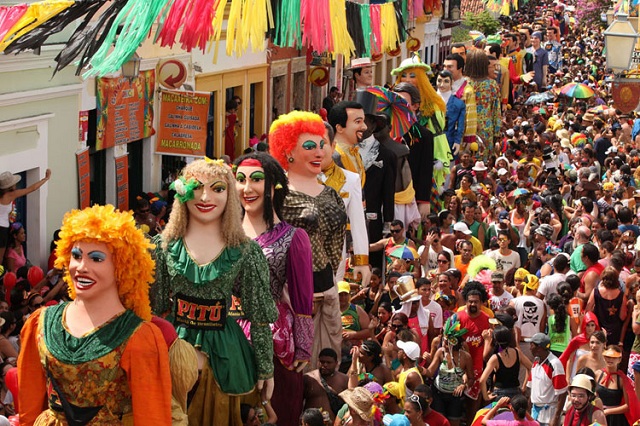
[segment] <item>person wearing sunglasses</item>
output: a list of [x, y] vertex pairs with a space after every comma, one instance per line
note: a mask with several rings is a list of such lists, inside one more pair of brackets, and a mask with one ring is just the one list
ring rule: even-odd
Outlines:
[[[449, 263], [453, 255], [453, 251], [442, 244], [442, 234], [440, 228], [436, 226], [429, 229], [425, 237], [423, 246], [417, 251], [420, 255], [420, 261], [422, 266], [425, 271], [424, 272], [441, 268], [440, 258], [442, 258], [441, 253], [442, 251], [449, 253]], [[441, 272], [449, 268], [447, 265]]]
[[[369, 244], [369, 251], [372, 252], [380, 251], [384, 249], [385, 253], [393, 248], [394, 246], [405, 245], [417, 250], [415, 243], [410, 239], [406, 235], [404, 223], [400, 220], [396, 220], [392, 221], [389, 228], [390, 232], [390, 237], [384, 238], [374, 243]], [[390, 256], [386, 256], [387, 266], [390, 264], [391, 260]]]
[[410, 395], [406, 400], [404, 404], [405, 415], [409, 420], [411, 426], [425, 426], [426, 424], [423, 418], [427, 408], [427, 401], [423, 397], [416, 395]]

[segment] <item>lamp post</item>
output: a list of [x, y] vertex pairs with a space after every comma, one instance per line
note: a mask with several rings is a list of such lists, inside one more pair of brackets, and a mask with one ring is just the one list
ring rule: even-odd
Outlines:
[[606, 60], [607, 66], [619, 72], [629, 69], [631, 63], [635, 45], [638, 35], [634, 28], [628, 20], [628, 15], [623, 13], [617, 13], [612, 23], [604, 32], [606, 51]]
[[135, 51], [126, 63], [122, 64], [121, 70], [122, 76], [131, 80], [138, 77], [140, 69], [141, 58]]

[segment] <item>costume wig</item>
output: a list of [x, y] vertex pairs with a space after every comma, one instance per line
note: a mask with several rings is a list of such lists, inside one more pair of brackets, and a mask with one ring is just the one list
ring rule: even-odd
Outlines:
[[137, 227], [131, 212], [120, 212], [111, 205], [101, 206], [97, 205], [83, 210], [74, 210], [65, 214], [60, 232], [60, 240], [57, 242], [55, 268], [65, 269], [64, 278], [69, 287], [69, 294], [72, 299], [76, 299], [76, 292], [69, 271], [72, 249], [77, 242], [100, 243], [106, 244], [113, 257], [115, 279], [117, 284], [119, 297], [123, 305], [144, 320], [151, 320], [151, 311], [149, 297], [149, 286], [154, 280], [155, 264], [151, 257], [150, 251], [154, 246]]
[[288, 157], [298, 143], [298, 139], [301, 134], [308, 133], [322, 137], [324, 137], [325, 131], [324, 125], [321, 117], [314, 113], [302, 111], [293, 111], [289, 113], [282, 115], [271, 124], [269, 135], [269, 152], [280, 164], [285, 170], [289, 170]]
[[433, 116], [436, 111], [446, 114], [446, 105], [441, 97], [437, 93], [431, 84], [424, 69], [417, 67], [413, 68], [408, 68], [398, 75], [395, 84], [402, 82], [402, 75], [406, 72], [411, 72], [415, 73], [417, 81], [417, 86], [420, 92], [421, 100], [420, 110], [423, 116], [428, 117]]
[[237, 168], [244, 165], [248, 165], [253, 166], [253, 163], [257, 161], [264, 171], [265, 178], [264, 183], [264, 195], [263, 218], [269, 229], [273, 228], [274, 224], [274, 212], [280, 220], [284, 220], [282, 216], [282, 210], [285, 198], [289, 193], [287, 177], [283, 169], [277, 161], [271, 156], [265, 153], [259, 152], [244, 155], [236, 159], [234, 163], [234, 172], [237, 172]]
[[[223, 179], [227, 186], [227, 203], [221, 218], [222, 222], [222, 232], [225, 245], [235, 247], [248, 240], [242, 226], [242, 210], [238, 195], [235, 189], [235, 179], [230, 167], [219, 160], [202, 159], [192, 162], [183, 169], [181, 176], [188, 180], [192, 178], [208, 181], [218, 178]], [[169, 220], [162, 235], [163, 241], [162, 245], [165, 250], [170, 243], [183, 237], [187, 230], [189, 219], [189, 213], [186, 205], [175, 198]]]

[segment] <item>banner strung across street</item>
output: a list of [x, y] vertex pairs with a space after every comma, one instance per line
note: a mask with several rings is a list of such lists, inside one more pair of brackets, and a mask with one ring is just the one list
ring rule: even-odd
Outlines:
[[156, 153], [175, 155], [204, 156], [206, 152], [207, 126], [210, 98], [209, 93], [199, 93], [172, 91], [162, 91], [160, 97], [161, 101], [160, 112], [159, 129], [156, 144]]

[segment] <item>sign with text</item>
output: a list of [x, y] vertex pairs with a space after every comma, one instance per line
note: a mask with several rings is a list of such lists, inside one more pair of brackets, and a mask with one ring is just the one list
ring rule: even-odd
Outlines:
[[117, 208], [121, 211], [125, 211], [129, 210], [129, 199], [128, 176], [128, 155], [124, 155], [115, 159], [116, 175], [116, 182]]
[[124, 144], [146, 138], [154, 134], [153, 125], [153, 110], [155, 83], [155, 70], [141, 71], [139, 76], [131, 80], [123, 77], [109, 78], [99, 78], [97, 85], [97, 117], [96, 150], [111, 148], [119, 144]]
[[76, 153], [77, 160], [78, 180], [79, 208], [82, 209], [90, 207], [90, 164], [89, 149], [86, 148]]
[[198, 93], [171, 91], [162, 91], [161, 96], [159, 128], [156, 144], [156, 153], [176, 155], [204, 156], [206, 152], [207, 126], [210, 98], [209, 93]]

